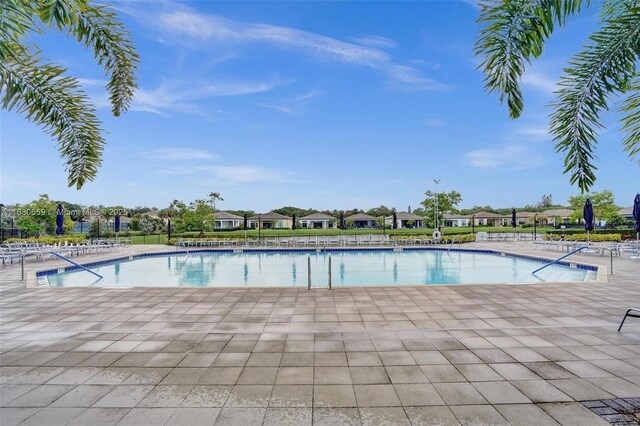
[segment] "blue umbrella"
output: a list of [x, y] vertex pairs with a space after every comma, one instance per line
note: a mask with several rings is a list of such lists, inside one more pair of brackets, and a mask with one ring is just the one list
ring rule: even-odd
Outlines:
[[297, 218], [295, 212], [292, 216], [292, 230], [295, 230], [296, 228], [296, 222]]
[[62, 235], [64, 232], [63, 228], [64, 220], [64, 213], [62, 205], [60, 203], [57, 205], [56, 214], [56, 235]]
[[517, 224], [516, 211], [514, 207], [512, 210], [512, 213], [511, 224], [513, 228], [516, 228]]
[[640, 194], [636, 194], [634, 201], [633, 210], [633, 216], [635, 220], [635, 224], [634, 228], [637, 234], [640, 233]]
[[591, 200], [587, 198], [583, 210], [583, 215], [585, 231], [587, 232], [587, 241], [589, 241], [589, 232], [594, 229], [594, 217], [593, 208]]
[[114, 220], [114, 230], [117, 234], [120, 230], [120, 224], [121, 226], [120, 215], [118, 214], [116, 214]]

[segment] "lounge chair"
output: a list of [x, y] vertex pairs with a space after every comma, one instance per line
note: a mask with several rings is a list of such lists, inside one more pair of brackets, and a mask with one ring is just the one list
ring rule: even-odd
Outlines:
[[620, 331], [627, 317], [640, 318], [640, 308], [629, 308], [626, 312], [622, 320], [618, 329], [618, 333]]

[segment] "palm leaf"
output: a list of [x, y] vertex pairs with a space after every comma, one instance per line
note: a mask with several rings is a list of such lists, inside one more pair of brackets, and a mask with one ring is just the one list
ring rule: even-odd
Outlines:
[[567, 16], [579, 12], [584, 4], [588, 4], [589, 0], [502, 0], [483, 4], [479, 22], [485, 24], [476, 43], [475, 54], [483, 58], [480, 68], [485, 72], [485, 87], [490, 92], [498, 92], [501, 104], [506, 101], [511, 119], [521, 116], [524, 106], [522, 94], [520, 87], [520, 79], [525, 71], [526, 65], [532, 57], [537, 57], [542, 53], [545, 41], [552, 34], [555, 24], [563, 25]]
[[[561, 85], [551, 118], [551, 130], [554, 135], [557, 151], [565, 153], [565, 173], [571, 173], [570, 182], [578, 184], [582, 191], [586, 191], [594, 184], [596, 166], [591, 163], [595, 160], [594, 146], [597, 142], [597, 129], [601, 128], [600, 119], [600, 111], [608, 109], [609, 98], [616, 93], [625, 92], [636, 72], [636, 62], [640, 54], [640, 8], [632, 7], [622, 11], [612, 19], [605, 20], [602, 28], [590, 37], [593, 44], [574, 57], [561, 80]], [[634, 118], [629, 123], [629, 129], [633, 128]], [[637, 142], [629, 142], [627, 146], [634, 146]]]
[[75, 186], [79, 189], [88, 180], [93, 180], [101, 163], [101, 155], [104, 145], [99, 122], [95, 114], [95, 110], [88, 98], [80, 89], [76, 79], [64, 76], [66, 69], [42, 61], [33, 56], [25, 56], [17, 60], [10, 58], [5, 61], [0, 61], [0, 89], [2, 108], [24, 113], [28, 119], [36, 123], [57, 140], [60, 154], [65, 159], [69, 186]]

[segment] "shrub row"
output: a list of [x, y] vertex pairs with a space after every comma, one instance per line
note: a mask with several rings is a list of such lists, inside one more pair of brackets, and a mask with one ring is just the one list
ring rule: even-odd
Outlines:
[[67, 235], [65, 236], [45, 236], [30, 238], [10, 238], [5, 241], [8, 243], [41, 243], [46, 244], [71, 243], [77, 243], [85, 241], [86, 239], [84, 235], [80, 236], [71, 236]]
[[[618, 242], [622, 240], [621, 234], [617, 233], [611, 233], [607, 234], [590, 234], [588, 239], [592, 242]], [[569, 234], [565, 235], [565, 239], [583, 241], [587, 241], [587, 234], [583, 232], [584, 233], [578, 234], [579, 233]], [[551, 240], [558, 240], [562, 239], [562, 235], [554, 234], [548, 234], [547, 238]]]

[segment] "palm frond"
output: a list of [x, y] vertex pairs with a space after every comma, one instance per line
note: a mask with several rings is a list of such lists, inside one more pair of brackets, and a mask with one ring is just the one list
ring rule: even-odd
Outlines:
[[587, 191], [594, 183], [596, 166], [591, 163], [595, 160], [594, 146], [597, 142], [597, 130], [603, 126], [599, 122], [600, 111], [608, 109], [609, 98], [612, 94], [625, 91], [636, 72], [636, 62], [640, 53], [640, 8], [628, 8], [612, 19], [605, 20], [602, 28], [590, 37], [593, 44], [574, 57], [561, 80], [561, 85], [551, 118], [551, 130], [554, 135], [557, 151], [565, 153], [565, 173], [571, 173], [570, 183], [577, 183], [582, 191]]
[[98, 64], [104, 67], [106, 74], [110, 76], [107, 85], [112, 107], [112, 113], [116, 116], [127, 110], [134, 95], [136, 84], [135, 71], [140, 60], [130, 39], [130, 35], [115, 13], [106, 6], [92, 6], [85, 0], [76, 0], [71, 2], [62, 0], [48, 0], [47, 7], [42, 8], [40, 17], [44, 23], [54, 26], [61, 30], [66, 31], [79, 42], [92, 49]]
[[34, 30], [38, 31], [38, 27], [34, 23], [32, 18], [34, 11], [30, 4], [19, 0], [3, 0], [0, 10], [0, 61], [4, 61], [10, 58], [15, 58], [23, 49], [19, 42], [19, 38], [27, 32]]
[[640, 76], [636, 76], [635, 80], [630, 85], [630, 90], [631, 94], [623, 101], [623, 105], [619, 110], [625, 114], [620, 121], [623, 123], [622, 130], [626, 132], [623, 142], [624, 149], [628, 152], [630, 157], [637, 160], [640, 166]]
[[482, 9], [479, 22], [485, 24], [475, 45], [475, 54], [483, 58], [480, 68], [485, 72], [485, 88], [490, 92], [498, 92], [501, 104], [506, 101], [511, 119], [521, 116], [524, 106], [520, 83], [521, 77], [525, 71], [525, 65], [533, 57], [537, 57], [542, 53], [545, 41], [553, 32], [555, 24], [564, 25], [566, 18], [570, 15], [579, 12], [584, 4], [588, 4], [589, 0], [500, 0], [480, 5]]
[[79, 190], [87, 180], [93, 180], [101, 163], [101, 156], [104, 144], [101, 134], [100, 124], [95, 114], [95, 110], [87, 97], [80, 89], [76, 79], [64, 76], [65, 69], [43, 62], [36, 57], [27, 55], [17, 60], [10, 58], [5, 61], [0, 61], [0, 100], [4, 109], [13, 110], [25, 114], [27, 118], [42, 127], [57, 140], [60, 154], [65, 159], [69, 186], [76, 186]]

